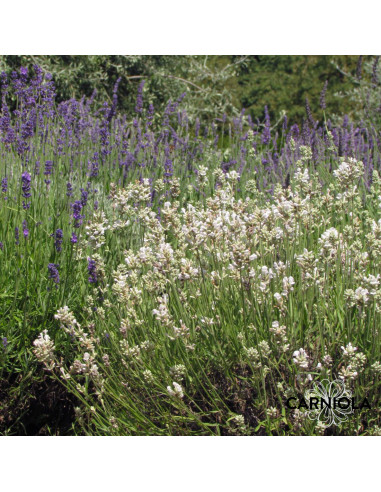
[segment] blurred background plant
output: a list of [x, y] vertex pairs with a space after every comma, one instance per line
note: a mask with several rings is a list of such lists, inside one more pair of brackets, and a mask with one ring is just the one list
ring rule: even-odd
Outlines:
[[[369, 127], [369, 125], [376, 126], [381, 124], [381, 75], [380, 56], [368, 57], [359, 56], [356, 68], [354, 72], [348, 72], [333, 60], [332, 64], [352, 85], [347, 89], [342, 89], [333, 95], [338, 99], [349, 105], [352, 109], [352, 117], [355, 121], [362, 122]], [[341, 117], [338, 115], [331, 119], [335, 122]]]
[[44, 72], [51, 73], [55, 82], [59, 101], [90, 96], [96, 91], [98, 101], [111, 100], [112, 90], [116, 80], [121, 77], [118, 93], [121, 109], [132, 112], [134, 108], [137, 87], [144, 79], [146, 83], [144, 90], [149, 100], [157, 110], [162, 109], [170, 99], [176, 99], [183, 93], [187, 93], [187, 106], [189, 117], [205, 116], [212, 118], [225, 112], [232, 114], [239, 113], [234, 104], [234, 95], [229, 86], [228, 81], [238, 75], [239, 68], [249, 57], [236, 57], [231, 61], [227, 58], [216, 63], [208, 60], [219, 57], [197, 56], [143, 56], [139, 55], [85, 56], [38, 56], [28, 55], [26, 56], [1, 56], [0, 70], [9, 73], [23, 66], [30, 68], [34, 65], [40, 66]]
[[346, 114], [355, 119], [363, 119], [365, 108], [368, 115], [379, 118], [379, 68], [374, 69], [375, 59], [371, 56], [347, 56], [339, 55], [321, 56], [231, 55], [207, 56], [131, 55], [89, 56], [67, 55], [2, 55], [0, 59], [0, 70], [9, 73], [23, 66], [30, 68], [37, 64], [46, 72], [51, 73], [57, 89], [57, 102], [73, 98], [90, 97], [95, 89], [98, 94], [97, 101], [111, 100], [113, 87], [117, 79], [121, 77], [119, 88], [119, 108], [131, 112], [134, 108], [137, 87], [142, 80], [146, 81], [144, 92], [159, 113], [170, 99], [175, 100], [186, 91], [187, 109], [189, 118], [202, 117], [210, 120], [224, 114], [235, 115], [244, 107], [253, 119], [262, 119], [264, 106], [268, 107], [271, 119], [277, 119], [281, 110], [286, 111], [290, 123], [301, 123], [305, 115], [304, 105], [307, 97], [313, 115], [318, 121], [324, 119], [319, 104], [319, 97], [327, 79], [326, 110], [328, 114]]

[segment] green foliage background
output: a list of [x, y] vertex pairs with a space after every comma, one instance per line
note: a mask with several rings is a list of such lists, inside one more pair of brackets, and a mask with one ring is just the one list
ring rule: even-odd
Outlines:
[[[72, 97], [79, 98], [85, 95], [90, 96], [95, 88], [98, 93], [98, 101], [111, 100], [112, 90], [117, 78], [122, 77], [119, 89], [119, 105], [123, 110], [132, 111], [135, 104], [137, 85], [146, 79], [145, 100], [153, 103], [158, 112], [170, 98], [177, 98], [182, 92], [187, 91], [186, 106], [191, 118], [202, 115], [210, 118], [220, 116], [223, 112], [236, 115], [243, 107], [255, 118], [263, 119], [264, 105], [268, 106], [272, 119], [278, 118], [281, 111], [285, 110], [290, 121], [300, 123], [305, 115], [305, 100], [307, 96], [315, 119], [322, 120], [322, 114], [319, 104], [319, 96], [324, 84], [328, 79], [327, 104], [327, 113], [358, 115], [358, 99], [349, 97], [339, 97], [337, 93], [346, 94], [353, 90], [359, 80], [356, 76], [359, 57], [338, 55], [320, 56], [293, 55], [289, 56], [265, 55], [202, 56], [136, 55], [85, 56], [71, 55], [29, 55], [25, 56], [3, 55], [0, 59], [0, 69], [9, 72], [23, 66], [39, 65], [46, 71], [52, 73], [57, 89], [58, 100], [64, 100]], [[360, 59], [363, 65], [371, 60], [373, 56], [365, 56]], [[365, 81], [366, 74], [362, 74]]]

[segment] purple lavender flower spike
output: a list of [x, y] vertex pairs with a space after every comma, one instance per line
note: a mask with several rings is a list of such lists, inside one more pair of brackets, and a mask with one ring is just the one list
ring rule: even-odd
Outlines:
[[89, 256], [88, 261], [88, 272], [89, 276], [88, 279], [89, 283], [97, 283], [97, 277], [96, 264], [94, 260], [92, 260]]
[[150, 104], [148, 109], [147, 116], [146, 129], [150, 126], [152, 125], [154, 114], [154, 108], [153, 104]]
[[165, 181], [168, 181], [168, 177], [169, 178], [173, 176], [173, 167], [172, 160], [168, 158], [167, 157], [164, 167], [164, 171]]
[[83, 221], [84, 216], [80, 214], [81, 211], [83, 206], [82, 205], [81, 201], [76, 200], [72, 205], [71, 204], [73, 210], [74, 226], [75, 228], [79, 228], [81, 225]]
[[62, 251], [63, 233], [62, 229], [57, 229], [54, 234], [55, 240], [54, 244], [57, 252], [61, 252]]
[[49, 263], [48, 266], [49, 279], [51, 279], [55, 282], [53, 283], [59, 284], [60, 280], [59, 272], [58, 271], [59, 265], [51, 263]]
[[29, 231], [28, 227], [27, 222], [28, 221], [24, 220], [22, 226], [23, 224], [23, 234], [25, 238], [26, 239], [29, 235]]
[[73, 192], [72, 185], [69, 181], [66, 186], [67, 186], [67, 191], [66, 195], [69, 197], [73, 195]]
[[87, 191], [83, 189], [81, 189], [81, 201], [82, 207], [86, 206], [88, 198], [88, 191]]
[[[52, 173], [53, 165], [53, 161], [47, 160], [45, 164], [45, 168], [44, 173], [45, 176], [50, 176]], [[51, 181], [49, 179], [45, 179], [45, 182], [47, 185], [50, 184]]]
[[[23, 174], [22, 172], [22, 196], [26, 199], [31, 197], [31, 190], [30, 186], [31, 178], [30, 174], [28, 172], [24, 172]], [[24, 201], [23, 204], [23, 208], [25, 209], [29, 209], [30, 207], [30, 202], [28, 203]]]

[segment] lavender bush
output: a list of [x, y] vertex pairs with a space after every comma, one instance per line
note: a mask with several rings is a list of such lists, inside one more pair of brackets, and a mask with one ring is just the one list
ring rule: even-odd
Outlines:
[[[94, 98], [55, 103], [55, 88], [50, 76], [36, 66], [32, 74], [23, 69], [9, 77], [1, 75], [0, 162], [1, 193], [0, 208], [0, 336], [6, 341], [0, 349], [1, 377], [10, 381], [16, 373], [58, 381], [77, 401], [71, 432], [98, 434], [255, 435], [378, 434], [381, 424], [377, 400], [380, 378], [380, 157], [380, 130], [374, 126], [356, 126], [346, 118], [336, 127], [327, 119], [317, 123], [310, 112], [303, 126], [288, 125], [286, 116], [274, 126], [265, 107], [263, 122], [254, 122], [243, 112], [231, 121], [222, 115], [207, 126], [200, 119], [191, 124], [187, 114], [185, 93], [168, 103], [163, 115], [157, 115], [140, 84], [134, 115], [118, 113], [118, 80], [111, 101], [93, 109]], [[326, 421], [313, 420], [303, 409], [291, 412], [285, 407], [288, 398], [306, 393], [313, 383], [328, 378], [341, 380], [356, 397], [367, 397], [371, 407], [353, 413], [339, 426], [328, 426]], [[11, 422], [3, 430], [12, 433]]]

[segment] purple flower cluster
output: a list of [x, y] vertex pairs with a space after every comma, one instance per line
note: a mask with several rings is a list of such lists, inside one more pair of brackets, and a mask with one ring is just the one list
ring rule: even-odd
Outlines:
[[[94, 188], [108, 176], [121, 187], [135, 179], [151, 178], [151, 194], [150, 205], [162, 206], [160, 194], [154, 191], [155, 177], [163, 177], [166, 183], [181, 175], [183, 181], [193, 177], [208, 151], [228, 148], [229, 152], [214, 153], [224, 174], [233, 170], [243, 176], [251, 174], [262, 191], [271, 194], [277, 182], [286, 187], [301, 156], [300, 147], [308, 145], [312, 150], [311, 166], [321, 171], [322, 184], [331, 171], [330, 164], [335, 159], [353, 157], [364, 162], [366, 186], [370, 187], [373, 169], [381, 170], [381, 133], [378, 127], [362, 124], [355, 125], [346, 117], [341, 124], [334, 125], [330, 120], [318, 123], [323, 115], [313, 115], [306, 100], [306, 115], [302, 125], [292, 125], [286, 118], [278, 125], [270, 121], [270, 110], [265, 106], [263, 119], [255, 121], [243, 112], [226, 125], [226, 114], [208, 124], [197, 118], [192, 128], [187, 113], [179, 107], [185, 93], [174, 101], [169, 101], [163, 115], [162, 125], [158, 124], [153, 105], [149, 105], [145, 112], [143, 103], [144, 81], [139, 82], [135, 116], [118, 114], [116, 110], [119, 79], [115, 85], [111, 103], [105, 103], [100, 109], [93, 104], [95, 95], [78, 101], [71, 99], [58, 104], [54, 102], [55, 92], [51, 77], [37, 67], [29, 70], [23, 68], [12, 75], [0, 74], [1, 91], [0, 132], [0, 143], [5, 160], [17, 159], [21, 167], [8, 168], [1, 180], [1, 193], [9, 200], [13, 200], [12, 177], [16, 169], [22, 169], [20, 194], [23, 207], [29, 209], [32, 203], [43, 202], [43, 193], [57, 192], [57, 213], [62, 214], [71, 205], [72, 227], [77, 234], [68, 232], [67, 243], [63, 242], [62, 230], [58, 229], [53, 233], [55, 250], [59, 252], [70, 242], [74, 245], [78, 240], [78, 230], [85, 220], [84, 207], [93, 206], [94, 210], [99, 209]], [[31, 174], [36, 185], [44, 180], [49, 185], [53, 179], [61, 180], [63, 168], [66, 178], [62, 187], [44, 190], [34, 190], [32, 202]], [[379, 62], [377, 57], [373, 67], [373, 83], [378, 85]], [[321, 109], [325, 108], [328, 82], [325, 82], [320, 98]], [[23, 226], [22, 233], [29, 238], [29, 228]], [[41, 154], [36, 153], [36, 142], [41, 143]], [[14, 238], [19, 245], [18, 228]], [[17, 98], [17, 109], [12, 109]], [[247, 132], [250, 127], [250, 139]]]
[[[52, 174], [53, 166], [53, 161], [49, 160], [48, 159], [45, 163], [45, 167], [44, 174], [45, 176], [49, 176]], [[48, 186], [51, 182], [49, 179], [45, 179], [45, 182]]]
[[168, 178], [172, 177], [174, 172], [173, 164], [171, 159], [167, 158], [164, 165], [164, 171], [165, 181], [168, 181]]
[[28, 238], [29, 234], [29, 230], [28, 227], [27, 222], [28, 221], [24, 220], [22, 226], [23, 224], [23, 234], [25, 239]]
[[[30, 185], [31, 181], [31, 177], [29, 173], [28, 172], [24, 172], [23, 174], [22, 172], [22, 194], [23, 198], [27, 199], [31, 197], [31, 189]], [[25, 209], [29, 209], [30, 207], [30, 202], [25, 202], [24, 200], [23, 204], [23, 208]]]
[[97, 275], [96, 264], [95, 260], [94, 260], [89, 257], [88, 260], [88, 272], [89, 276], [88, 279], [89, 283], [97, 283], [98, 280]]
[[82, 224], [84, 216], [80, 213], [83, 207], [82, 202], [77, 200], [72, 204], [71, 205], [73, 212], [74, 226], [75, 228], [79, 228]]
[[57, 252], [61, 252], [62, 251], [63, 233], [62, 229], [57, 229], [54, 234], [55, 241], [54, 244]]
[[48, 278], [53, 280], [55, 282], [53, 283], [59, 284], [60, 280], [59, 271], [58, 272], [59, 265], [53, 263], [49, 263], [48, 266]]
[[81, 203], [82, 207], [85, 207], [87, 203], [88, 199], [88, 191], [84, 189], [81, 189]]
[[150, 104], [148, 109], [147, 114], [146, 129], [147, 129], [152, 125], [154, 116], [154, 108], [153, 104]]
[[[30, 143], [38, 126], [41, 135], [44, 131], [45, 122], [54, 117], [54, 109], [55, 89], [50, 74], [43, 74], [41, 67], [35, 66], [31, 72], [25, 67], [21, 67], [19, 72], [13, 71], [10, 78], [3, 72], [0, 77], [1, 93], [1, 101], [0, 132], [1, 140], [4, 144], [6, 149], [10, 149], [12, 144], [15, 144], [17, 153], [22, 157], [26, 155], [30, 150]], [[13, 112], [17, 119], [13, 121], [10, 109], [8, 105], [8, 99], [9, 94], [17, 97], [18, 103], [18, 108]]]
[[119, 77], [116, 82], [113, 89], [113, 93], [112, 104], [108, 115], [107, 118], [108, 122], [109, 120], [110, 122], [115, 115], [116, 113], [118, 98], [118, 94], [117, 96], [118, 89], [121, 79], [121, 77]]
[[90, 177], [94, 178], [98, 176], [99, 172], [99, 153], [97, 152], [95, 152], [90, 162], [89, 163], [90, 173]]
[[8, 189], [8, 178], [6, 177], [4, 177], [1, 182], [1, 187], [2, 193], [6, 194]]

